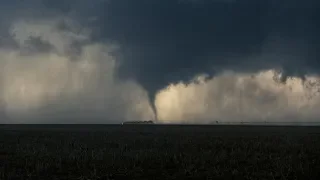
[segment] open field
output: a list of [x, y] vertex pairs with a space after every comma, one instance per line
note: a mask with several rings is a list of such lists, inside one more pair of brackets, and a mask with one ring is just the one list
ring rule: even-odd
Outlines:
[[0, 127], [0, 179], [79, 179], [157, 179], [161, 180], [168, 179], [276, 179], [318, 179], [320, 175], [320, 127], [258, 126], [196, 126], [188, 125], [184, 126], [146, 125], [47, 125], [6, 125]]

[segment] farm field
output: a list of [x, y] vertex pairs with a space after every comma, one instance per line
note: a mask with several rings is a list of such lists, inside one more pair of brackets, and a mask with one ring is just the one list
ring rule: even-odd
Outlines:
[[25, 180], [60, 179], [136, 179], [142, 180], [157, 179], [161, 180], [168, 179], [281, 179], [318, 179], [320, 175], [320, 127], [294, 126], [258, 126], [188, 125], [59, 125], [0, 125], [0, 180], [21, 179]]

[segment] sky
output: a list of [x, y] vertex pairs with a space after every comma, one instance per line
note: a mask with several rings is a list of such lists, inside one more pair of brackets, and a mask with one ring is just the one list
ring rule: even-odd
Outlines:
[[159, 123], [194, 123], [205, 124], [213, 122], [302, 122], [320, 121], [320, 100], [319, 96], [320, 80], [320, 51], [320, 20], [320, 1], [314, 0], [133, 0], [0, 0], [0, 111], [1, 123], [119, 123], [130, 120], [153, 120]]

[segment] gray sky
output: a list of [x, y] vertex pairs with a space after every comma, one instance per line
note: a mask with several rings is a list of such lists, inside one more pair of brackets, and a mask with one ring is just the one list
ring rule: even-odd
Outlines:
[[[316, 111], [320, 103], [317, 97], [319, 66], [320, 31], [319, 14], [320, 3], [316, 0], [197, 0], [76, 0], [31, 0], [27, 1], [15, 0], [2, 0], [0, 8], [0, 35], [1, 73], [3, 114], [12, 118], [11, 122], [104, 122], [108, 123], [134, 119], [154, 119], [154, 111], [158, 111], [158, 117], [160, 122], [208, 122], [214, 119], [236, 121], [240, 119], [291, 121], [287, 119], [315, 119], [319, 117]], [[203, 82], [195, 83], [194, 78], [208, 77]], [[296, 77], [291, 80], [287, 77]]]

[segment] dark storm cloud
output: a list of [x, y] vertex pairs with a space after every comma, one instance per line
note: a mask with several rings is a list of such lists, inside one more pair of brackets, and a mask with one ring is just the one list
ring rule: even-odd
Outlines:
[[[316, 0], [307, 0], [303, 1], [293, 0], [191, 0], [98, 0], [91, 1], [79, 0], [44, 0], [22, 1], [14, 0], [1, 2], [8, 8], [1, 7], [1, 27], [6, 27], [10, 20], [21, 17], [37, 19], [48, 17], [65, 15], [91, 28], [92, 32], [91, 42], [116, 43], [120, 47], [115, 55], [118, 62], [117, 77], [121, 79], [133, 79], [143, 86], [149, 93], [150, 100], [154, 101], [155, 93], [169, 84], [181, 81], [187, 82], [199, 74], [205, 73], [213, 76], [225, 70], [232, 70], [240, 72], [257, 71], [275, 68], [284, 70], [282, 81], [291, 75], [303, 77], [303, 75], [310, 73], [318, 73], [320, 69], [319, 53], [320, 43], [320, 20], [320, 2]], [[42, 47], [36, 50], [48, 51], [51, 47], [38, 44], [45, 43], [40, 41], [32, 41], [32, 47]], [[73, 53], [79, 53], [81, 44], [75, 43]], [[61, 22], [58, 28], [65, 30], [69, 28], [65, 23]], [[10, 38], [3, 38], [9, 43]], [[19, 8], [20, 11], [11, 11]]]
[[[92, 27], [94, 40], [99, 41], [109, 41], [118, 43], [121, 47], [118, 58], [120, 64], [119, 73], [120, 77], [134, 78], [148, 89], [158, 89], [169, 83], [192, 78], [199, 73], [214, 73], [226, 69], [233, 69], [239, 71], [256, 70], [281, 66], [290, 72], [296, 72], [302, 69], [312, 69], [317, 71], [319, 65], [317, 49], [320, 41], [319, 35], [320, 25], [318, 21], [320, 14], [317, 10], [320, 6], [319, 2], [315, 0], [300, 1], [296, 0], [264, 0], [260, 1], [252, 0], [233, 1], [223, 0], [204, 0], [192, 1], [170, 0], [124, 0], [68, 1], [62, 0], [48, 1], [21, 2], [6, 2], [8, 7], [14, 4], [21, 4], [17, 7], [29, 9], [26, 14], [33, 14], [46, 16], [54, 14], [68, 14], [77, 18], [84, 23], [88, 23]], [[33, 7], [38, 7], [36, 11], [29, 11]], [[61, 28], [66, 28], [61, 22]], [[94, 21], [89, 20], [94, 17]]]
[[154, 94], [160, 89], [171, 83], [190, 80], [196, 75], [202, 73], [213, 75], [226, 69], [238, 71], [255, 71], [273, 68], [283, 68], [284, 72], [283, 82], [289, 75], [302, 76], [307, 73], [318, 73], [320, 67], [319, 54], [320, 40], [319, 36], [320, 26], [319, 2], [315, 0], [300, 1], [290, 0], [261, 0], [223, 1], [205, 0], [201, 1], [149, 0], [113, 0], [102, 3], [96, 10], [98, 19], [92, 24], [99, 30], [95, 38], [101, 41], [109, 41], [119, 43], [121, 47], [118, 58], [120, 64], [118, 72], [120, 78], [133, 78], [148, 90], [152, 100]]
[[320, 14], [317, 10], [320, 6], [318, 1], [265, 0], [261, 1], [252, 0], [238, 1], [217, 1], [211, 0], [204, 1], [144, 0], [113, 0], [98, 3], [96, 7], [92, 6], [95, 12], [89, 12], [85, 14], [97, 17], [96, 21], [90, 22], [97, 30], [94, 35], [97, 41], [109, 41], [118, 43], [121, 47], [118, 58], [120, 65], [118, 73], [122, 77], [135, 79], [150, 91], [155, 91], [170, 83], [193, 78], [196, 74], [203, 73], [213, 74], [226, 69], [232, 69], [238, 71], [252, 71], [276, 67], [286, 69], [288, 75], [301, 75], [310, 71], [318, 71], [319, 63], [317, 50], [320, 41], [318, 33], [320, 29], [319, 22]]

